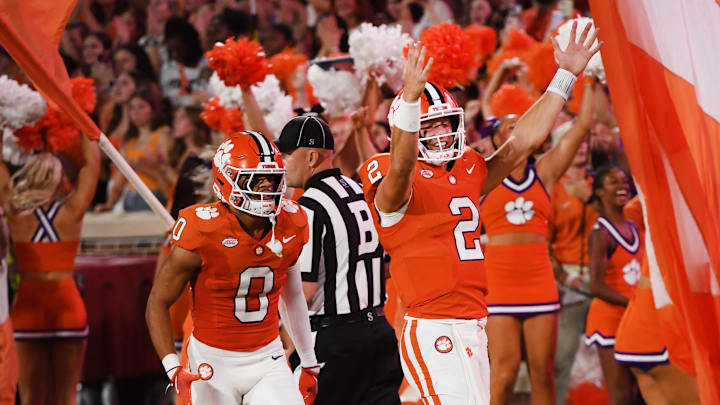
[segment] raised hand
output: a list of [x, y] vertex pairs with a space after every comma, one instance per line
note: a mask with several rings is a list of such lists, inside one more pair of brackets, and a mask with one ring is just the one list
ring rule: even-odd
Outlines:
[[601, 41], [596, 46], [592, 46], [598, 36], [600, 29], [595, 29], [592, 35], [588, 38], [589, 32], [593, 25], [588, 23], [578, 39], [576, 37], [577, 21], [574, 21], [571, 29], [570, 38], [567, 48], [563, 51], [554, 37], [551, 37], [554, 49], [554, 55], [559, 67], [572, 73], [577, 76], [584, 71], [585, 67], [592, 56], [605, 44]]
[[351, 120], [353, 125], [353, 129], [357, 130], [364, 127], [368, 127], [371, 125], [371, 121], [369, 119], [368, 106], [363, 106], [351, 114]]
[[409, 103], [413, 103], [419, 99], [424, 90], [428, 75], [434, 59], [430, 58], [425, 65], [426, 48], [417, 43], [410, 45], [403, 75], [404, 85], [403, 96], [404, 100]]

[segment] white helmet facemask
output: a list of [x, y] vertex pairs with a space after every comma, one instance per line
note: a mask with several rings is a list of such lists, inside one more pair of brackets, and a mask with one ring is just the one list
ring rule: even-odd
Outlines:
[[[285, 178], [286, 170], [283, 168], [278, 168], [276, 163], [263, 164], [260, 168], [255, 169], [241, 169], [226, 165], [222, 172], [223, 176], [232, 186], [232, 191], [228, 199], [227, 203], [237, 209], [252, 215], [264, 217], [273, 217], [278, 213], [280, 206], [280, 201], [285, 192], [286, 187]], [[271, 179], [274, 187], [274, 191], [253, 191], [253, 187], [264, 177]], [[240, 180], [249, 175], [242, 185]]]
[[[463, 155], [465, 147], [464, 112], [462, 108], [456, 107], [452, 108], [445, 104], [438, 106], [431, 106], [430, 111], [426, 114], [421, 114], [421, 125], [426, 122], [436, 120], [440, 118], [449, 118], [451, 122], [452, 132], [424, 136], [422, 128], [418, 139], [419, 147], [419, 155], [418, 160], [426, 162], [433, 165], [441, 165], [449, 161], [457, 159]], [[437, 149], [429, 147], [429, 143], [435, 144]], [[448, 141], [444, 139], [449, 137], [452, 138]]]

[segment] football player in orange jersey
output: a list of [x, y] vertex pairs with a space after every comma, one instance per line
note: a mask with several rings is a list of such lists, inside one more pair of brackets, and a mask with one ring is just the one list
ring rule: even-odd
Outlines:
[[589, 234], [590, 282], [590, 290], [594, 298], [591, 303], [586, 325], [585, 345], [597, 345], [600, 362], [609, 393], [610, 405], [621, 405], [630, 404], [632, 400], [632, 378], [628, 368], [614, 359], [615, 336], [622, 317], [634, 289], [640, 278], [641, 242], [640, 234], [633, 223], [625, 218], [623, 208], [630, 198], [630, 189], [627, 177], [618, 167], [608, 167], [598, 171], [593, 184], [593, 194], [600, 202], [600, 216]]
[[[432, 59], [425, 63], [425, 50], [416, 45], [410, 47], [404, 73], [404, 88], [394, 101], [388, 118], [392, 127], [391, 152], [373, 157], [361, 167], [360, 174], [381, 242], [392, 258], [391, 267], [392, 278], [408, 311], [401, 338], [401, 359], [406, 376], [428, 404], [488, 404], [490, 400], [487, 340], [484, 330], [486, 311], [485, 296], [487, 292], [480, 238], [478, 199], [491, 190], [545, 140], [578, 75], [598, 48], [585, 44], [587, 29], [577, 42], [572, 41], [564, 52], [555, 43], [555, 54], [561, 68], [545, 94], [517, 123], [512, 136], [501, 148], [502, 152], [485, 161], [479, 154], [466, 148], [464, 142], [463, 111], [447, 91], [427, 81]], [[575, 25], [571, 37], [575, 38]]]
[[[310, 333], [309, 317], [302, 289], [300, 271], [294, 265], [308, 237], [307, 218], [297, 204], [282, 198], [285, 188], [285, 171], [278, 149], [259, 132], [243, 132], [229, 136], [219, 147], [213, 161], [214, 189], [220, 201], [210, 204], [197, 204], [181, 210], [171, 233], [173, 249], [157, 275], [147, 305], [146, 318], [153, 343], [183, 404], [294, 404], [311, 404], [317, 391], [317, 374], [319, 370]], [[169, 309], [189, 281], [191, 286], [193, 331], [188, 346], [188, 364], [181, 366], [174, 349]], [[295, 384], [278, 335], [278, 309], [295, 343], [301, 359], [300, 391]]]

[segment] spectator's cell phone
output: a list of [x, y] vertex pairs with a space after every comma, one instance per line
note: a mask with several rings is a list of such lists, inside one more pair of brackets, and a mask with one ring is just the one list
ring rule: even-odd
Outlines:
[[340, 57], [322, 58], [317, 58], [309, 61], [309, 65], [317, 65], [324, 70], [329, 70], [334, 67], [339, 70], [352, 70], [354, 62], [353, 58], [350, 56], [338, 56]]

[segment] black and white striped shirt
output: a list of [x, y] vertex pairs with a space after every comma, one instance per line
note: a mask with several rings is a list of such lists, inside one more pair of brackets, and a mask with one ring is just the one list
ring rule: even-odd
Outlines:
[[365, 309], [383, 305], [385, 300], [385, 279], [383, 269], [383, 250], [361, 187], [354, 181], [342, 175], [339, 169], [331, 169], [319, 173], [310, 178], [306, 185], [306, 191], [298, 201], [307, 213], [310, 230], [310, 237], [298, 260], [304, 282], [318, 282], [318, 287], [309, 305], [310, 315], [339, 315], [359, 312]]

